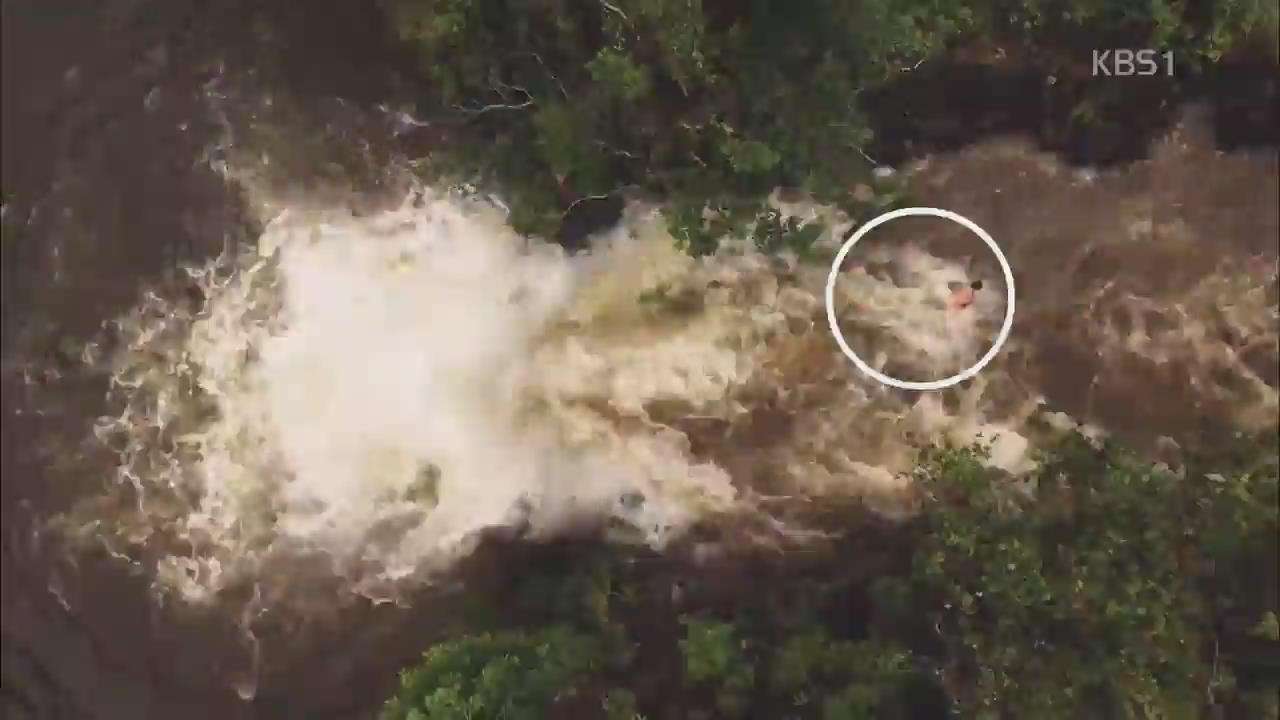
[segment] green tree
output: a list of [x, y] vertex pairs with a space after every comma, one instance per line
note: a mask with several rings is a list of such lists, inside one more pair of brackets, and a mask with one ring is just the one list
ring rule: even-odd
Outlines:
[[[940, 448], [923, 451], [915, 478], [927, 496], [919, 517], [901, 526], [876, 526], [874, 538], [855, 539], [798, 581], [771, 582], [727, 604], [690, 597], [686, 613], [675, 616], [668, 592], [650, 592], [672, 565], [651, 555], [652, 571], [629, 550], [575, 547], [555, 562], [522, 563], [513, 603], [503, 602], [504, 619], [534, 629], [493, 631], [480, 621], [470, 634], [439, 644], [402, 675], [400, 688], [383, 713], [386, 719], [552, 717], [568, 701], [616, 720], [633, 720], [644, 711], [687, 715], [834, 720], [935, 716], [949, 705], [960, 718], [1201, 718], [1213, 709], [1231, 717], [1277, 717], [1277, 598], [1278, 476], [1273, 437], [1248, 438], [1173, 470], [1120, 448], [1071, 436], [1052, 448], [1031, 478], [1015, 479], [986, 465], [982, 448]], [[842, 572], [850, 557], [871, 558], [873, 546], [897, 548], [873, 580]], [[871, 614], [850, 628], [847, 607], [870, 603]], [[680, 658], [679, 667], [665, 668], [665, 658]]]
[[513, 632], [467, 636], [437, 645], [426, 652], [421, 663], [401, 674], [399, 690], [386, 704], [381, 715], [382, 720], [472, 720], [478, 718], [505, 718], [511, 720], [540, 720], [554, 701], [573, 694], [578, 686], [602, 661], [600, 645], [594, 638], [560, 627], [550, 627], [533, 633]]
[[680, 622], [686, 627], [686, 637], [679, 642], [685, 665], [685, 676], [691, 683], [707, 685], [714, 689], [717, 707], [724, 713], [735, 716], [742, 714], [749, 706], [756, 679], [754, 664], [748, 654], [748, 644], [734, 624], [718, 621], [683, 617]]
[[[704, 3], [693, 0], [547, 0], [535, 3], [392, 0], [390, 5], [399, 35], [417, 52], [427, 86], [420, 104], [452, 129], [449, 140], [437, 154], [435, 171], [446, 176], [474, 176], [503, 190], [514, 202], [513, 214], [523, 230], [552, 234], [568, 206], [580, 199], [634, 188], [673, 200], [685, 235], [705, 230], [699, 215], [704, 206], [753, 214], [766, 192], [777, 186], [803, 187], [843, 203], [853, 183], [867, 179], [868, 161], [860, 150], [871, 136], [855, 102], [859, 89], [891, 79], [895, 69], [936, 52], [949, 34], [967, 25], [968, 11], [923, 0], [854, 3], [808, 0], [784, 7], [771, 2]], [[690, 250], [705, 251], [704, 243], [691, 239]]]
[[[714, 231], [739, 228], [762, 211], [762, 197], [775, 187], [799, 187], [860, 217], [873, 210], [849, 196], [854, 185], [867, 182], [870, 162], [863, 151], [874, 138], [859, 99], [958, 44], [1045, 58], [1047, 74], [1080, 74], [1092, 47], [1149, 47], [1173, 50], [1181, 67], [1215, 62], [1231, 49], [1268, 35], [1274, 45], [1278, 0], [1234, 0], [1206, 5], [1170, 0], [1133, 4], [1099, 0], [797, 0], [785, 4], [766, 0], [384, 0], [398, 36], [417, 55], [422, 80], [419, 106], [445, 132], [432, 158], [432, 173], [491, 185], [508, 197], [518, 229], [553, 236], [574, 203], [634, 189], [668, 202], [674, 233], [691, 253], [706, 253], [715, 247]], [[1116, 103], [1115, 91], [1090, 82], [1062, 113]]]
[[984, 465], [979, 450], [949, 450], [927, 454], [917, 476], [933, 497], [923, 518], [908, 586], [885, 583], [886, 604], [914, 598], [910, 609], [936, 630], [942, 668], [956, 700], [974, 716], [1060, 718], [1088, 716], [1199, 718], [1208, 696], [1233, 684], [1229, 667], [1206, 648], [1222, 647], [1221, 621], [1227, 608], [1242, 607], [1255, 624], [1275, 605], [1275, 590], [1259, 592], [1248, 578], [1262, 567], [1274, 579], [1277, 495], [1274, 465], [1231, 474], [1207, 473], [1193, 463], [1182, 475], [1112, 447], [1098, 449], [1076, 437], [1049, 460], [1030, 486], [1016, 485]]

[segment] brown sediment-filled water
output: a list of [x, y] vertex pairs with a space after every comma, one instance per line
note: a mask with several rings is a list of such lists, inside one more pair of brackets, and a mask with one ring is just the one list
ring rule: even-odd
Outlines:
[[[83, 718], [338, 718], [367, 716], [401, 665], [446, 629], [461, 605], [503, 573], [501, 554], [470, 551], [485, 528], [515, 525], [542, 536], [609, 516], [624, 521], [634, 540], [661, 546], [705, 513], [762, 514], [761, 494], [826, 498], [859, 493], [886, 514], [910, 511], [901, 479], [915, 441], [1005, 432], [997, 460], [1017, 471], [1035, 437], [1024, 421], [1038, 406], [1143, 444], [1164, 435], [1190, 445], [1242, 426], [1274, 425], [1277, 382], [1277, 160], [1274, 148], [1219, 153], [1207, 119], [1191, 112], [1138, 163], [1095, 171], [1072, 167], [1018, 139], [992, 138], [900, 169], [920, 204], [956, 210], [986, 228], [1007, 253], [1018, 283], [1018, 314], [1007, 350], [964, 391], [921, 397], [869, 385], [836, 350], [824, 326], [820, 290], [827, 268], [785, 267], [750, 254], [695, 263], [672, 252], [660, 224], [638, 207], [582, 257], [515, 237], [496, 210], [423, 189], [420, 202], [399, 205], [407, 182], [372, 182], [381, 208], [354, 219], [340, 205], [360, 193], [294, 186], [288, 172], [246, 157], [271, 114], [253, 83], [227, 70], [263, 58], [217, 46], [243, 33], [234, 16], [191, 5], [168, 5], [104, 38], [96, 12], [4, 7], [4, 703], [13, 716]], [[315, 66], [283, 65], [300, 98], [328, 108], [330, 142], [356, 147], [357, 164], [395, 156], [393, 117], [358, 111], [335, 77], [348, 50], [305, 53], [286, 44], [286, 58], [312, 58]], [[952, 267], [954, 230], [927, 224], [905, 230], [942, 267]], [[360, 35], [359, 16], [307, 21], [312, 38]], [[659, 281], [697, 300], [692, 307], [637, 302]], [[467, 584], [420, 588], [421, 574], [457, 562]], [[178, 270], [221, 256], [216, 272], [193, 283]], [[266, 242], [281, 250], [261, 265], [251, 253]], [[72, 552], [66, 528], [98, 549]], [[424, 460], [439, 474], [425, 502]], [[642, 510], [611, 502], [639, 490]], [[283, 220], [260, 208], [264, 199], [291, 211]], [[100, 334], [101, 324], [120, 318], [119, 332]], [[981, 273], [989, 259], [965, 249]]]
[[[970, 218], [993, 234], [1013, 268], [1019, 291], [1013, 347], [1004, 362], [1017, 364], [1020, 382], [1044, 395], [1049, 404], [1084, 422], [1096, 422], [1133, 439], [1146, 435], [1196, 436], [1247, 407], [1224, 386], [1232, 365], [1251, 375], [1257, 393], [1276, 386], [1275, 342], [1265, 334], [1247, 341], [1229, 319], [1249, 303], [1268, 308], [1276, 303], [1277, 165], [1273, 150], [1224, 154], [1214, 144], [1206, 107], [1189, 107], [1168, 134], [1155, 140], [1146, 159], [1114, 168], [1072, 167], [1024, 142], [1000, 140], [917, 161], [907, 169], [910, 188], [920, 204], [943, 207]], [[998, 295], [1002, 292], [995, 261], [977, 239], [958, 226], [939, 220], [912, 218], [916, 225], [885, 225], [881, 245], [915, 245], [934, 257], [951, 259]], [[1275, 412], [1260, 405], [1251, 417], [1266, 422]], [[1265, 312], [1256, 316], [1260, 321], [1275, 322]], [[1138, 388], [1150, 384], [1151, 396]]]

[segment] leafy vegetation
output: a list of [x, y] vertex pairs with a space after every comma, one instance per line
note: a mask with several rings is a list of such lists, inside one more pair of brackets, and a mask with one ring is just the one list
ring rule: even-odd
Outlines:
[[[826, 559], [790, 577], [751, 578], [741, 592], [700, 594], [695, 579], [679, 604], [667, 592], [672, 563], [616, 550], [578, 547], [516, 584], [518, 628], [488, 629], [438, 645], [408, 672], [383, 718], [554, 717], [567, 692], [576, 691], [586, 717], [634, 720], [638, 717], [889, 718], [956, 716], [983, 718], [1198, 718], [1213, 710], [1229, 717], [1277, 717], [1277, 463], [1268, 438], [1241, 441], [1242, 450], [1189, 460], [1176, 471], [1119, 449], [1071, 436], [1047, 455], [1035, 477], [1018, 482], [983, 464], [983, 448], [933, 449], [922, 454], [916, 476], [928, 497], [920, 516], [905, 524], [852, 535]], [[848, 573], [849, 557], [876, 566], [872, 574]]]
[[913, 564], [919, 570], [892, 592], [899, 597], [930, 598], [932, 606], [908, 605], [938, 631], [945, 679], [960, 705], [975, 715], [1068, 718], [1099, 714], [1117, 717], [1198, 717], [1205, 697], [1232, 683], [1228, 668], [1204, 654], [1207, 646], [1222, 650], [1213, 624], [1226, 607], [1248, 607], [1251, 614], [1275, 605], [1273, 561], [1271, 590], [1249, 593], [1227, 569], [1247, 558], [1274, 558], [1277, 498], [1274, 469], [1261, 478], [1248, 473], [1180, 476], [1114, 448], [1099, 452], [1077, 437], [1041, 472], [1033, 489], [1009, 487], [981, 465], [978, 453], [938, 453], [920, 465], [920, 480], [935, 493], [934, 510], [926, 514]]
[[600, 661], [600, 643], [593, 638], [559, 626], [530, 633], [515, 632], [476, 635], [433, 647], [418, 666], [402, 673], [398, 695], [386, 705], [382, 715], [383, 719], [430, 720], [485, 718], [508, 718], [512, 720], [539, 720], [552, 702], [574, 692], [576, 682], [591, 671]]
[[[405, 674], [385, 720], [498, 717], [887, 718], [958, 716], [985, 718], [1120, 718], [1277, 717], [1277, 472], [1273, 437], [1241, 441], [1245, 452], [1192, 459], [1176, 470], [1075, 436], [1053, 449], [1034, 478], [1018, 482], [984, 465], [982, 448], [932, 449], [921, 457], [916, 478], [929, 497], [913, 522], [862, 532], [852, 515], [849, 535], [822, 562], [765, 583], [754, 577], [733, 593], [699, 592], [696, 572], [678, 592], [671, 575], [688, 574], [673, 560], [580, 545], [513, 582], [512, 602], [478, 609], [472, 633], [441, 643]], [[692, 254], [710, 253], [725, 234], [750, 234], [764, 251], [808, 254], [821, 228], [783, 219], [762, 201], [776, 187], [801, 189], [859, 219], [899, 203], [898, 188], [875, 175], [868, 151], [875, 139], [865, 98], [892, 99], [896, 87], [924, 64], [958, 55], [1018, 58], [1074, 92], [1058, 110], [1066, 127], [1104, 126], [1132, 96], [1126, 85], [1087, 82], [1091, 47], [1161, 48], [1177, 53], [1179, 72], [1197, 72], [1243, 48], [1276, 43], [1276, 0], [1110, 2], [1106, 0], [800, 0], [790, 3], [714, 0], [384, 0], [398, 37], [415, 56], [421, 77], [416, 114], [429, 120], [437, 141], [428, 172], [501, 190], [519, 230], [551, 236], [590, 201], [635, 194], [663, 201], [675, 239]], [[659, 289], [643, 302], [695, 307], [698, 301]]]
[[[385, 0], [398, 35], [416, 56], [423, 80], [417, 109], [446, 132], [431, 169], [439, 175], [477, 180], [504, 192], [520, 230], [554, 236], [567, 213], [585, 201], [631, 190], [668, 202], [675, 236], [693, 253], [709, 252], [719, 231], [744, 226], [763, 211], [762, 198], [775, 187], [799, 188], [860, 218], [872, 208], [851, 194], [857, 185], [870, 183], [871, 161], [864, 152], [874, 137], [860, 98], [957, 46], [977, 46], [989, 54], [1046, 57], [1046, 74], [1089, 65], [1089, 47], [1171, 48], [1189, 68], [1217, 60], [1234, 47], [1271, 33], [1280, 17], [1275, 0], [1239, 0], [1217, 3], [1159, 0], [1137, 4], [1095, 0], [890, 0], [777, 2], [714, 0]], [[1092, 104], [1088, 96], [1062, 110], [1075, 119]]]
[[821, 718], [828, 719], [854, 717], [892, 717], [905, 713], [907, 698], [902, 694], [912, 673], [909, 654], [901, 646], [877, 641], [852, 642], [832, 639], [824, 628], [816, 626], [793, 635], [779, 648], [775, 657], [771, 689], [781, 697], [789, 697], [793, 706], [804, 707], [817, 703], [821, 708]]
[[725, 714], [737, 716], [747, 709], [755, 682], [755, 669], [746, 652], [747, 644], [732, 624], [718, 621], [705, 621], [685, 617], [680, 620], [687, 630], [685, 639], [680, 640], [679, 645], [684, 658], [685, 676], [690, 683], [707, 684], [715, 688], [715, 705]]

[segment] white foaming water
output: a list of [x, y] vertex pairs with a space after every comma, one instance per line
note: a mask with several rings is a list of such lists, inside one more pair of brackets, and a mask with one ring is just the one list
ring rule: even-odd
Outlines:
[[[1002, 358], [965, 387], [920, 396], [884, 388], [864, 378], [846, 361], [827, 332], [821, 298], [828, 268], [759, 255], [733, 239], [714, 257], [693, 260], [677, 249], [658, 214], [636, 206], [586, 254], [571, 257], [555, 246], [516, 235], [496, 206], [457, 195], [423, 190], [395, 209], [359, 219], [342, 212], [294, 208], [270, 222], [253, 252], [192, 271], [203, 296], [198, 308], [155, 296], [122, 322], [128, 347], [115, 360], [113, 384], [125, 411], [100, 423], [99, 435], [119, 456], [120, 502], [94, 510], [95, 527], [143, 553], [161, 588], [194, 601], [211, 600], [244, 583], [288, 585], [295, 558], [322, 558], [329, 576], [371, 598], [395, 598], [400, 587], [430, 579], [472, 550], [486, 529], [503, 528], [540, 539], [577, 527], [621, 526], [623, 536], [661, 549], [697, 522], [738, 514], [773, 513], [779, 501], [854, 494], [885, 515], [910, 513], [914, 494], [907, 479], [920, 443], [989, 441], [993, 464], [1015, 473], [1031, 469], [1032, 436], [1022, 429], [1044, 400], [1020, 384]], [[921, 375], [947, 375], [984, 352], [1004, 311], [997, 287], [962, 314], [944, 310], [947, 284], [970, 280], [961, 266], [904, 246], [870, 259], [894, 266], [893, 278], [856, 268], [839, 287], [836, 310], [858, 350]], [[838, 223], [819, 245], [834, 248], [843, 229]], [[1015, 334], [1008, 353], [1023, 352]]]
[[877, 369], [883, 371], [890, 360], [910, 368], [918, 377], [903, 378], [908, 380], [937, 379], [954, 374], [973, 364], [996, 339], [996, 327], [1004, 312], [1004, 292], [993, 279], [985, 279], [988, 290], [974, 294], [972, 307], [965, 311], [948, 310], [948, 299], [954, 286], [968, 286], [974, 279], [958, 264], [941, 259], [913, 246], [897, 247], [878, 246], [866, 253], [866, 262], [893, 268], [893, 279], [884, 272], [869, 272], [865, 265], [855, 266], [836, 290], [850, 308], [841, 318], [841, 325], [852, 330], [851, 346]]
[[[555, 246], [515, 235], [494, 205], [428, 191], [370, 219], [316, 210], [286, 211], [269, 224], [253, 254], [193, 271], [205, 297], [201, 308], [188, 309], [155, 296], [124, 323], [130, 347], [117, 361], [114, 380], [127, 410], [100, 423], [99, 434], [121, 450], [120, 476], [133, 491], [137, 510], [117, 518], [132, 542], [171, 548], [157, 556], [159, 582], [197, 601], [259, 574], [266, 563], [292, 553], [320, 554], [361, 592], [430, 574], [469, 551], [486, 528], [513, 527], [543, 538], [580, 523], [622, 522], [636, 539], [660, 548], [702, 517], [754, 508], [752, 483], [730, 477], [736, 459], [752, 457], [800, 493], [869, 492], [883, 500], [902, 494], [911, 446], [896, 428], [910, 415], [944, 417], [864, 382], [841, 358], [820, 320], [821, 267], [791, 266], [789, 282], [780, 287], [778, 263], [747, 250], [695, 261], [677, 250], [659, 215], [637, 208], [589, 254], [571, 257]], [[779, 429], [772, 438], [745, 440], [733, 437], [763, 403], [813, 405], [792, 412], [812, 429], [801, 443]], [[726, 430], [714, 448], [695, 455], [685, 421], [717, 419]], [[900, 338], [926, 355], [964, 341], [953, 328]]]

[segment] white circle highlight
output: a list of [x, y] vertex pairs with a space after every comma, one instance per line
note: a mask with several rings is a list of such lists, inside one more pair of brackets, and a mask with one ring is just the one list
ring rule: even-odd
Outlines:
[[[885, 385], [906, 390], [924, 391], [944, 389], [975, 376], [997, 355], [1011, 332], [1015, 309], [1015, 291], [1012, 271], [1005, 255], [989, 234], [974, 222], [954, 212], [930, 207], [913, 207], [895, 210], [881, 215], [864, 224], [842, 246], [833, 263], [825, 288], [825, 299], [829, 328], [841, 350], [860, 371]], [[906, 381], [888, 376], [870, 367], [846, 342], [839, 327], [834, 306], [834, 293], [841, 266], [849, 253], [864, 236], [878, 226], [897, 218], [910, 216], [939, 217], [958, 223], [979, 237], [995, 255], [1002, 269], [1007, 290], [1007, 303], [1005, 317], [997, 338], [987, 353], [972, 366], [954, 375], [940, 380], [924, 381]]]

